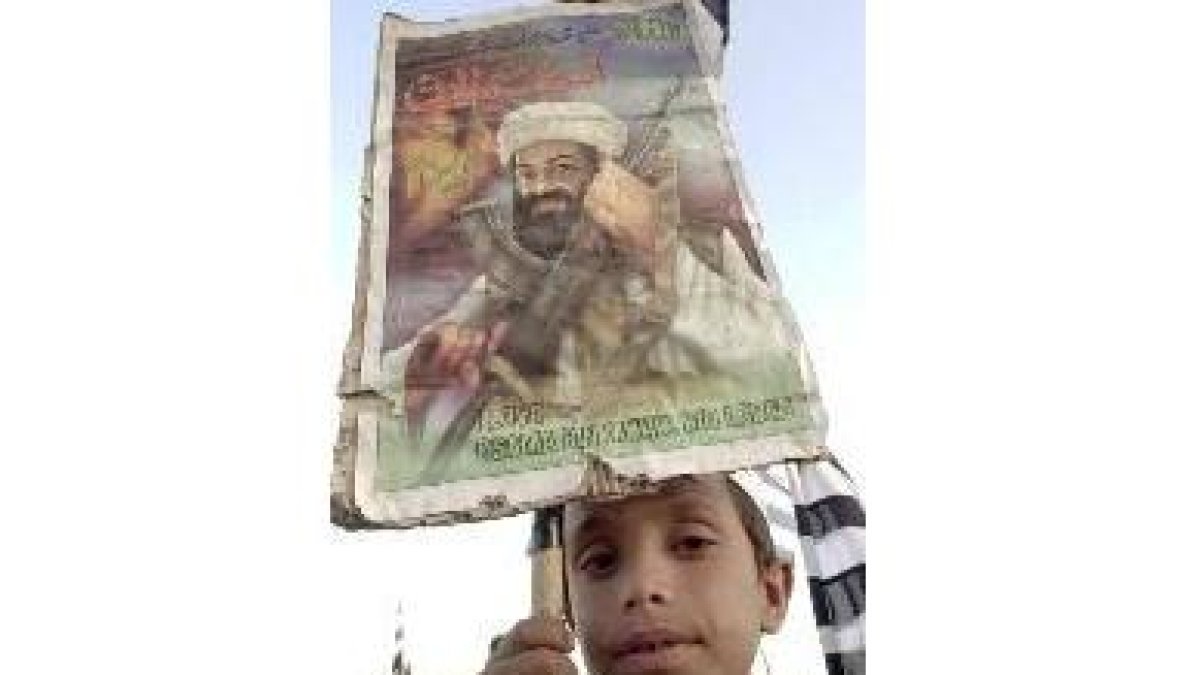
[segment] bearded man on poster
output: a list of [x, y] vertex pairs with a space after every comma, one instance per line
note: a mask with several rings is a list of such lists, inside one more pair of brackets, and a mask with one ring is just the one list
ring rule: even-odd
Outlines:
[[721, 232], [717, 263], [699, 258], [679, 237], [679, 205], [668, 152], [662, 152], [640, 176], [621, 163], [630, 142], [627, 125], [598, 103], [574, 101], [529, 103], [507, 113], [496, 135], [497, 154], [511, 184], [507, 197], [469, 205], [461, 210], [459, 226], [473, 231], [484, 271], [451, 309], [404, 345], [383, 355], [387, 390], [415, 448], [434, 448], [472, 401], [515, 400], [557, 410], [594, 411], [619, 399], [660, 400], [676, 406], [681, 395], [714, 394], [745, 384], [746, 366], [762, 355], [788, 352], [788, 341], [775, 298], [728, 232]]

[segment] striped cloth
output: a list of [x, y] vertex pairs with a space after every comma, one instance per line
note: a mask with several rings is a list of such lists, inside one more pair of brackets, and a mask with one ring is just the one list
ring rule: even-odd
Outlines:
[[768, 521], [777, 555], [792, 560], [799, 549], [807, 577], [811, 600], [829, 675], [864, 675], [865, 669], [865, 513], [855, 487], [846, 472], [831, 456], [816, 460], [801, 460], [735, 473], [734, 477], [759, 505]]

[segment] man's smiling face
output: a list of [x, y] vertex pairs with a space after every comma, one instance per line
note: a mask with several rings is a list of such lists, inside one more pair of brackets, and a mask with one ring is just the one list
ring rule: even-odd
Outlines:
[[572, 612], [590, 671], [599, 675], [628, 675], [633, 673], [746, 675], [751, 667], [761, 632], [777, 630], [785, 615], [791, 580], [779, 565], [760, 566], [725, 476], [711, 475], [669, 480], [658, 494], [605, 503], [572, 503], [565, 508], [564, 521], [568, 587]]

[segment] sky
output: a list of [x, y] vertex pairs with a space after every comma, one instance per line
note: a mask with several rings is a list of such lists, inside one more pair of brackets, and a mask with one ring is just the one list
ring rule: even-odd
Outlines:
[[[830, 442], [863, 483], [860, 466], [864, 452], [855, 435], [854, 392], [863, 285], [864, 83], [864, 32], [862, 3], [803, 0], [796, 2], [733, 2], [725, 75], [730, 119], [754, 205], [764, 228], [766, 246], [809, 344], [831, 419]], [[417, 674], [455, 675], [478, 672], [489, 639], [528, 611], [528, 561], [523, 551], [529, 521], [521, 517], [490, 523], [406, 532], [339, 535], [340, 553], [357, 572], [344, 585], [344, 635], [348, 675], [379, 674], [391, 651], [398, 606], [403, 608], [405, 650]], [[419, 20], [434, 20], [528, 4], [506, 0], [415, 0], [407, 2], [337, 0], [331, 4], [331, 269], [348, 318], [358, 231], [357, 200], [363, 148], [368, 139], [378, 22], [385, 9]], [[772, 667], [818, 673], [821, 666], [804, 588], [799, 590], [785, 634], [770, 639], [763, 650]]]

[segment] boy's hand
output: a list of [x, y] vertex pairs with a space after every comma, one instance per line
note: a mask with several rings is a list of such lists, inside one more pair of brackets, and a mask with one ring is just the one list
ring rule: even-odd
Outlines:
[[526, 619], [517, 623], [510, 632], [495, 641], [489, 658], [482, 675], [577, 675], [577, 670], [567, 656], [573, 648], [575, 641], [560, 618], [539, 616]]

